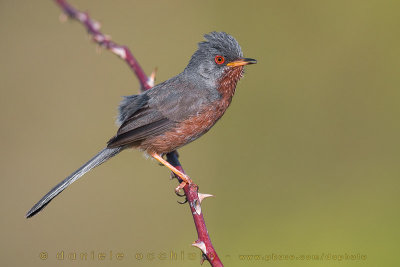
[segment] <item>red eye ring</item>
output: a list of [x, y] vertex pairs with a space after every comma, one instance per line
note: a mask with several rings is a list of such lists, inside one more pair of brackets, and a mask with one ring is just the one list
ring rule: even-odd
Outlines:
[[222, 65], [225, 61], [224, 57], [219, 55], [218, 55], [216, 56], [215, 57], [215, 62], [220, 65], [221, 63]]

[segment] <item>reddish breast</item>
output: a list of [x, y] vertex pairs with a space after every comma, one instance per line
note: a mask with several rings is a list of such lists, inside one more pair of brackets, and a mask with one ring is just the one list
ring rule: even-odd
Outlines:
[[147, 139], [140, 146], [140, 147], [150, 153], [154, 152], [159, 154], [170, 152], [196, 139], [208, 131], [223, 115], [230, 104], [236, 88], [237, 83], [243, 74], [243, 66], [229, 69], [228, 70], [219, 82], [218, 90], [221, 95], [220, 99], [214, 102], [211, 106], [204, 107], [202, 111], [186, 120], [182, 121], [176, 128], [159, 136]]

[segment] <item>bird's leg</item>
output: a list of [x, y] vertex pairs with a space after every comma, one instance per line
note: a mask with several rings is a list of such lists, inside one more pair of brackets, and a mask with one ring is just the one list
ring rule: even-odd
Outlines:
[[168, 162], [162, 158], [159, 154], [155, 153], [151, 153], [150, 155], [165, 166], [169, 169], [184, 181], [175, 189], [175, 191], [178, 195], [179, 192], [187, 183], [191, 185], [192, 181], [188, 176], [177, 169]]
[[[164, 159], [164, 154], [159, 154], [160, 157]], [[164, 166], [164, 164], [160, 162], [159, 163], [158, 162], [159, 166]], [[171, 177], [171, 179], [172, 179], [172, 178]]]

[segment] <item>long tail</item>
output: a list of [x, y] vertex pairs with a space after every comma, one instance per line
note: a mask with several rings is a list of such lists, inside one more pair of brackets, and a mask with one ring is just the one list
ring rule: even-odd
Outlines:
[[69, 176], [64, 180], [57, 185], [33, 206], [26, 215], [26, 218], [30, 218], [39, 212], [55, 197], [59, 194], [71, 184], [78, 179], [88, 172], [92, 169], [98, 166], [106, 161], [116, 155], [124, 149], [123, 147], [118, 147], [114, 148], [106, 148], [101, 151], [95, 156], [90, 160]]

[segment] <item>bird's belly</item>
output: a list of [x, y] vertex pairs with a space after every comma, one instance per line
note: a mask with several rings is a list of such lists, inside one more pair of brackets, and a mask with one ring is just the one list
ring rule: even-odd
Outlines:
[[177, 124], [175, 128], [161, 135], [153, 137], [143, 142], [140, 147], [150, 153], [154, 152], [159, 154], [164, 153], [168, 153], [181, 147], [195, 140], [201, 136], [205, 133], [218, 121], [225, 111], [226, 107], [213, 108], [204, 110], [197, 115], [183, 121]]

